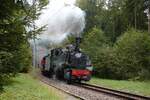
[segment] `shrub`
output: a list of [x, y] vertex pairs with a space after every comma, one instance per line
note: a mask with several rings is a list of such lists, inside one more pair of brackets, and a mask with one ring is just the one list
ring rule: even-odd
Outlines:
[[[148, 33], [139, 31], [136, 31], [132, 29], [128, 31], [119, 38], [114, 47], [116, 56], [116, 60], [117, 74], [121, 75], [122, 79], [135, 78], [146, 78], [147, 75], [146, 74], [150, 73], [150, 35]], [[145, 74], [142, 72], [146, 72]]]
[[121, 36], [120, 36], [116, 42], [113, 46], [108, 45], [108, 43], [106, 37], [102, 34], [104, 33], [96, 28], [92, 28], [94, 29], [90, 32], [88, 34], [82, 45], [83, 48], [86, 53], [89, 54], [92, 59], [92, 62], [94, 66], [96, 76], [103, 78], [120, 79], [135, 79], [133, 80], [142, 79], [150, 79], [150, 36], [148, 33], [140, 31], [135, 31], [137, 30], [132, 29], [126, 32]]
[[10, 73], [14, 72], [14, 67], [13, 67], [11, 62], [13, 57], [11, 53], [2, 51], [0, 51], [0, 92], [2, 90], [2, 86], [4, 85], [7, 80], [9, 80], [10, 76], [11, 76]]
[[16, 57], [17, 56], [16, 58], [18, 62], [19, 63], [15, 65], [18, 65], [19, 68], [18, 68], [20, 72], [22, 72], [26, 73], [31, 69], [32, 57], [31, 51], [29, 47], [28, 48], [28, 44], [23, 44], [20, 48], [19, 52], [18, 50]]
[[31, 66], [31, 53], [29, 48], [27, 44], [22, 44], [20, 48], [19, 49], [15, 51], [10, 53], [11, 52], [1, 51], [0, 52], [0, 90], [2, 90], [2, 86], [7, 83], [12, 76], [14, 76], [19, 72], [28, 72], [30, 70]]
[[117, 77], [115, 74], [115, 58], [114, 51], [112, 47], [102, 47], [104, 48], [100, 48], [100, 50], [98, 52], [98, 59], [94, 67], [95, 67], [96, 72], [96, 76], [103, 78], [109, 78], [113, 79]]
[[95, 27], [89, 32], [87, 33], [86, 34], [84, 41], [81, 46], [85, 52], [89, 55], [92, 60], [92, 63], [94, 67], [94, 75], [104, 78], [113, 78], [111, 77], [115, 75], [111, 75], [114, 73], [113, 64], [113, 60], [114, 56], [113, 52], [113, 48], [109, 46], [109, 42], [107, 38], [101, 30]]
[[99, 29], [95, 27], [89, 32], [85, 34], [87, 35], [84, 37], [84, 40], [82, 44], [81, 43], [81, 48], [83, 48], [83, 49], [92, 59], [93, 63], [96, 62], [97, 62], [98, 52], [103, 46], [107, 44], [107, 38], [105, 37], [103, 32]]

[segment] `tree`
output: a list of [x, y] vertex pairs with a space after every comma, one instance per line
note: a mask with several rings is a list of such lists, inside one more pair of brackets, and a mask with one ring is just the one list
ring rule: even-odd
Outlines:
[[124, 9], [123, 10], [124, 14], [126, 17], [128, 21], [127, 25], [135, 28], [136, 29], [143, 29], [141, 30], [147, 29], [146, 21], [146, 17], [144, 13], [145, 8], [144, 5], [144, 0], [135, 0], [129, 1], [131, 0], [125, 0]]
[[[94, 63], [97, 67], [96, 63], [100, 62], [99, 61], [99, 55], [100, 49], [107, 45], [108, 43], [108, 41], [103, 32], [99, 29], [95, 27], [96, 28], [93, 28], [88, 34], [87, 32], [88, 36], [87, 34], [85, 38], [84, 36], [83, 44], [82, 42], [81, 47], [83, 50], [84, 51], [91, 57], [89, 58], [92, 58], [93, 65]], [[95, 52], [96, 51], [98, 52]]]
[[100, 23], [101, 19], [101, 17], [100, 19], [102, 12], [103, 14], [102, 7], [103, 7], [105, 2], [104, 1], [106, 0], [77, 0], [77, 3], [81, 9], [83, 9], [86, 13], [86, 27], [85, 32], [88, 32], [92, 28], [96, 26], [96, 27], [100, 27], [101, 25], [101, 21]]
[[6, 82], [4, 81], [8, 79], [12, 76], [13, 76], [24, 68], [30, 66], [31, 62], [30, 63], [31, 57], [31, 55], [29, 51], [30, 48], [29, 47], [28, 39], [29, 39], [33, 37], [40, 32], [43, 28], [43, 27], [38, 29], [35, 25], [34, 22], [38, 17], [40, 14], [40, 10], [48, 3], [47, 0], [33, 0], [32, 4], [31, 4], [25, 0], [1, 0], [0, 7], [0, 42], [1, 40], [0, 49], [0, 80], [4, 80], [2, 81], [0, 81], [0, 88]]

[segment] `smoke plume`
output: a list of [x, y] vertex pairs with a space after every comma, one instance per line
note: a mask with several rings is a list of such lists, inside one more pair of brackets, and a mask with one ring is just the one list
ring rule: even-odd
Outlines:
[[68, 35], [72, 34], [77, 37], [81, 36], [81, 32], [82, 32], [85, 26], [85, 15], [84, 11], [83, 11], [78, 7], [75, 4], [76, 1], [74, 0], [50, 0], [50, 2], [46, 9], [44, 10], [42, 15], [40, 17], [38, 21], [36, 22], [38, 27], [45, 25], [47, 25], [46, 31], [42, 32], [43, 33], [39, 36], [38, 36], [40, 39], [39, 44], [46, 45], [53, 42], [54, 43], [60, 43], [65, 39], [66, 39]]

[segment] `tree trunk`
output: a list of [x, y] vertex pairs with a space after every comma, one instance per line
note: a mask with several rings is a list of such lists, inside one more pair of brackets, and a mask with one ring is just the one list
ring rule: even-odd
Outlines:
[[134, 13], [135, 18], [134, 16], [135, 20], [134, 22], [136, 23], [134, 23], [135, 25], [135, 29], [137, 29], [137, 15], [136, 17], [137, 13], [137, 9], [135, 6]]
[[148, 32], [150, 35], [150, 9], [149, 7], [148, 14]]

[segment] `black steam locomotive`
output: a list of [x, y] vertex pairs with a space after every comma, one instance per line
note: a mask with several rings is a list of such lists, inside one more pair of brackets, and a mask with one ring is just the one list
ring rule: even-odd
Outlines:
[[75, 45], [69, 45], [65, 47], [67, 48], [58, 48], [52, 49], [48, 55], [46, 57], [45, 55], [46, 62], [45, 67], [42, 72], [44, 73], [48, 73], [49, 76], [55, 75], [58, 79], [64, 79], [68, 82], [66, 83], [71, 83], [73, 81], [77, 81], [79, 82], [83, 80], [85, 81], [89, 81], [91, 78], [92, 71], [93, 67], [92, 68], [91, 62], [88, 56], [80, 50], [79, 46], [81, 38], [76, 38], [76, 42]]

